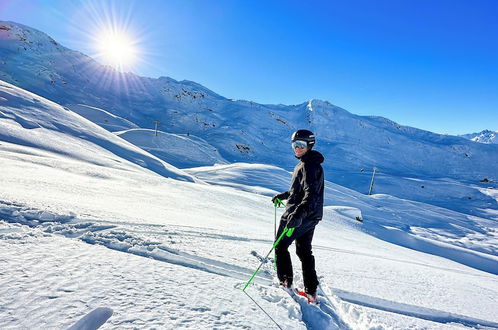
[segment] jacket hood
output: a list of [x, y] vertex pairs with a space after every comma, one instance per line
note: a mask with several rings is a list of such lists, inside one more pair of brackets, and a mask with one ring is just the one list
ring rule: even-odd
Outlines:
[[309, 162], [316, 163], [320, 164], [324, 162], [324, 157], [320, 152], [313, 150], [309, 150], [309, 151], [305, 153], [302, 157], [298, 158], [299, 159], [303, 162], [305, 163]]

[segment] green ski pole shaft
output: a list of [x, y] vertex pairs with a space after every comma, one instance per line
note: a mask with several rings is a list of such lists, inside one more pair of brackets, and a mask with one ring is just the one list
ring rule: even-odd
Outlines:
[[270, 250], [266, 256], [262, 261], [252, 276], [246, 284], [242, 291], [246, 291], [244, 290], [248, 287], [259, 271], [262, 265], [264, 264], [268, 257], [275, 248], [286, 233], [287, 233], [288, 229], [289, 228], [285, 227], [282, 233], [275, 242]]

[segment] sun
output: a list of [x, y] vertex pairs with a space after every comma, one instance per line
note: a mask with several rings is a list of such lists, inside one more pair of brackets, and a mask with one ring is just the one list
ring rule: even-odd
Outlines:
[[[75, 30], [84, 35], [84, 41], [82, 41], [82, 47], [97, 63], [114, 68], [117, 72], [128, 73], [137, 72], [150, 64], [146, 62], [151, 52], [144, 51], [151, 45], [146, 42], [149, 29], [145, 23], [138, 24], [134, 19], [134, 6], [132, 1], [109, 1], [85, 0], [83, 6], [78, 12], [78, 17], [88, 22], [85, 26], [74, 26]], [[107, 74], [111, 74], [113, 70], [102, 70]]]
[[96, 47], [98, 52], [97, 56], [106, 64], [110, 65], [122, 71], [123, 70], [131, 68], [136, 61], [137, 57], [137, 49], [131, 37], [126, 32], [113, 30], [101, 31], [96, 38], [97, 43]]

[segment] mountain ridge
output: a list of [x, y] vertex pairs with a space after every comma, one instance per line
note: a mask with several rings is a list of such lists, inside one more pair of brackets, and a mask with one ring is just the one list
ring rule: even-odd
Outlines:
[[[296, 105], [266, 105], [244, 100], [233, 100], [222, 96], [197, 83], [188, 80], [178, 81], [168, 77], [148, 78], [129, 73], [122, 73], [105, 66], [78, 52], [56, 47], [51, 38], [40, 32], [40, 38], [32, 40], [13, 37], [6, 28], [21, 30], [27, 36], [35, 34], [24, 31], [24, 26], [0, 22], [0, 54], [4, 60], [0, 64], [0, 78], [65, 106], [75, 104], [98, 108], [144, 129], [153, 129], [155, 121], [159, 122], [158, 129], [164, 133], [196, 136], [210, 145], [228, 162], [242, 162], [271, 164], [291, 170], [296, 163], [289, 142], [290, 136], [294, 130], [302, 128], [312, 129], [318, 137], [317, 148], [327, 157], [324, 166], [327, 177], [344, 186], [364, 192], [369, 185], [372, 168], [377, 168], [379, 172], [410, 184], [403, 178], [450, 178], [461, 182], [476, 183], [485, 178], [498, 182], [498, 146], [475, 143], [462, 137], [443, 135], [399, 124], [384, 117], [355, 115], [327, 101], [312, 99]], [[45, 53], [30, 52], [29, 47], [42, 42], [44, 49], [52, 50]], [[161, 153], [164, 160], [168, 162], [167, 153]]]
[[498, 131], [484, 130], [480, 132], [467, 134], [459, 135], [460, 136], [475, 142], [487, 144], [498, 144]]

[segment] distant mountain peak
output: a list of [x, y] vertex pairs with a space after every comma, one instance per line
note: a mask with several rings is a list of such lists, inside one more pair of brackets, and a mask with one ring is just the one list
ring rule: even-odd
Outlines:
[[482, 131], [477, 133], [473, 133], [461, 135], [460, 136], [472, 141], [479, 143], [488, 144], [498, 144], [498, 131], [493, 131], [486, 129]]
[[307, 104], [307, 108], [309, 111], [313, 111], [315, 108], [316, 107], [333, 107], [333, 104], [328, 101], [326, 101], [318, 99], [310, 99]]

